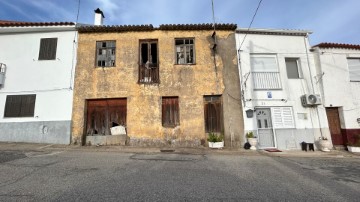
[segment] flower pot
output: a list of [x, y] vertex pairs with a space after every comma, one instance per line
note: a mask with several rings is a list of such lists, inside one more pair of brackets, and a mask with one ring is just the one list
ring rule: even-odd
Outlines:
[[209, 148], [218, 148], [219, 149], [224, 147], [224, 141], [220, 142], [208, 142], [209, 146]]
[[329, 140], [319, 140], [319, 142], [320, 150], [325, 152], [329, 152], [331, 150], [328, 148], [331, 148], [331, 144]]
[[349, 152], [360, 153], [360, 147], [351, 146], [347, 146]]
[[257, 138], [247, 138], [248, 141], [251, 146], [250, 149], [252, 150], [256, 150], [257, 142]]

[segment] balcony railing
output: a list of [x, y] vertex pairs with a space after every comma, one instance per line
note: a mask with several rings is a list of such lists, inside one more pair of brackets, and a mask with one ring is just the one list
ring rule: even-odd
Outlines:
[[252, 72], [253, 79], [254, 83], [254, 89], [281, 89], [281, 85], [280, 76], [279, 72]]
[[148, 65], [144, 64], [140, 64], [142, 65], [139, 65], [139, 80], [138, 82], [142, 84], [155, 84], [159, 83], [159, 68], [157, 64], [152, 64]]

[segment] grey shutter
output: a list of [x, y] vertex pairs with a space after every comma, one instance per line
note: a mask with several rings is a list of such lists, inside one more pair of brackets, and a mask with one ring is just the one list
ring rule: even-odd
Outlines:
[[293, 79], [301, 78], [300, 77], [299, 72], [298, 61], [297, 59], [291, 58], [287, 58], [285, 59], [287, 74], [288, 78]]
[[348, 58], [348, 65], [349, 71], [350, 81], [360, 81], [360, 58]]

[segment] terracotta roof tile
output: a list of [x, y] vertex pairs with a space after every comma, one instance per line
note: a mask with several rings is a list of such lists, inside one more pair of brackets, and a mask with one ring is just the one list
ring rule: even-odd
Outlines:
[[150, 31], [154, 30], [153, 25], [149, 24], [151, 25], [124, 25], [100, 26], [96, 26], [92, 25], [88, 26], [80, 26], [78, 27], [78, 31], [82, 33], [89, 32], [118, 32], [137, 31]]
[[349, 49], [353, 49], [360, 50], [360, 45], [350, 44], [333, 43], [322, 43], [318, 44], [312, 47], [327, 48], [336, 48]]
[[[157, 28], [153, 27], [153, 25], [149, 24], [151, 25], [123, 25], [101, 26], [96, 26], [92, 25], [88, 26], [80, 26], [78, 27], [78, 31], [82, 33], [89, 32], [117, 32], [138, 31], [144, 31], [165, 30], [213, 30], [213, 25], [211, 24], [163, 24], [161, 25]], [[237, 26], [236, 24], [216, 24], [216, 30], [235, 30]]]
[[[159, 26], [159, 30], [212, 30], [214, 29], [213, 24], [212, 24], [206, 23], [208, 24], [163, 24]], [[237, 25], [235, 24], [215, 24], [216, 31], [217, 30], [235, 30], [237, 27]]]
[[0, 27], [26, 27], [43, 26], [60, 26], [75, 25], [75, 23], [71, 22], [24, 22], [14, 21], [0, 20]]

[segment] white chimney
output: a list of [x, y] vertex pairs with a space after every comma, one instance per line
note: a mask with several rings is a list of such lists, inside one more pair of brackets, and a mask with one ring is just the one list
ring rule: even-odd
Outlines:
[[103, 20], [105, 17], [102, 11], [98, 8], [95, 10], [94, 9], [95, 15], [94, 25], [103, 25]]

